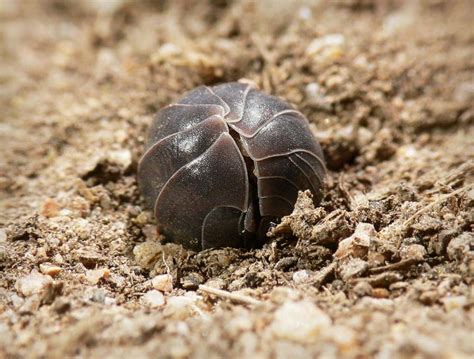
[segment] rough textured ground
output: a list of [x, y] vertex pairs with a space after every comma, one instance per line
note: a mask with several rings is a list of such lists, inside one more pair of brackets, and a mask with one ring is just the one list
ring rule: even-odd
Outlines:
[[[466, 358], [474, 356], [473, 323], [474, 223], [474, 34], [472, 1], [377, 1], [373, 0], [305, 1], [121, 1], [1, 1], [0, 6], [0, 301], [0, 357], [174, 357], [323, 357], [432, 358]], [[192, 253], [177, 246], [160, 244], [150, 214], [143, 211], [134, 176], [147, 127], [155, 111], [197, 85], [231, 81], [243, 78], [254, 81], [261, 89], [289, 100], [308, 117], [327, 157], [329, 172], [322, 206], [314, 208], [310, 193], [301, 193], [293, 214], [270, 231], [269, 242], [260, 249], [249, 251], [226, 249]], [[226, 292], [212, 296], [206, 287], [219, 288]]]

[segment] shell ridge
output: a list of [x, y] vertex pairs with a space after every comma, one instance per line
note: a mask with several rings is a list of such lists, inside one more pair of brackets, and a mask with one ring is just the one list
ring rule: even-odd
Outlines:
[[[284, 180], [290, 184], [293, 187], [297, 190], [299, 190], [299, 188], [294, 182], [287, 178], [282, 176], [267, 176], [263, 177], [258, 177], [258, 180], [273, 179], [280, 179]], [[260, 187], [258, 187], [258, 192], [260, 195]]]
[[207, 87], [206, 85], [206, 87], [213, 95], [219, 99], [224, 106], [222, 107], [225, 107], [224, 113], [223, 117], [225, 118], [229, 113], [230, 112], [230, 108], [228, 104], [218, 95], [213, 91], [211, 87]]
[[191, 161], [181, 167], [166, 181], [159, 193], [156, 199], [154, 208], [154, 212], [156, 213], [157, 207], [157, 205], [160, 199], [160, 197], [163, 192], [163, 191], [173, 179], [177, 177], [186, 168], [199, 161], [200, 159], [211, 151], [215, 145], [226, 132], [224, 132], [200, 155]]
[[201, 124], [209, 120], [214, 118], [218, 119], [222, 119], [222, 120], [228, 129], [227, 125], [222, 117], [218, 115], [211, 115], [202, 121], [186, 129], [172, 133], [164, 137], [151, 145], [145, 152], [142, 156], [139, 163], [139, 169], [143, 158], [154, 148], [155, 148], [161, 143], [166, 140], [170, 139], [170, 138], [179, 134], [187, 132], [194, 129]]
[[[222, 107], [214, 104], [170, 104], [163, 108], [155, 115], [151, 124], [149, 132], [146, 139], [146, 148], [152, 147], [156, 142], [168, 136], [181, 131], [184, 129], [179, 129], [179, 125], [171, 126], [171, 132], [170, 130], [170, 126], [164, 122], [169, 120], [167, 112], [176, 108], [184, 108], [204, 110], [210, 110], [208, 116], [199, 120], [200, 116], [198, 115], [195, 116], [196, 122], [191, 126], [184, 128], [186, 130], [195, 126], [212, 116], [220, 115], [222, 118], [223, 111]], [[168, 134], [162, 138], [163, 131]], [[216, 109], [220, 113], [214, 113]]]
[[242, 121], [245, 109], [247, 103], [247, 99], [248, 95], [253, 88], [249, 83], [246, 88], [244, 92], [243, 103], [243, 108], [239, 119], [235, 121], [230, 122], [233, 123], [238, 123], [241, 121]]
[[254, 132], [249, 135], [245, 135], [245, 133], [242, 133], [238, 132], [245, 138], [249, 138], [247, 139], [253, 138], [259, 134], [269, 123], [273, 121], [278, 117], [282, 115], [288, 114], [292, 114], [299, 115], [300, 118], [304, 119], [304, 116], [299, 111], [292, 109], [288, 109], [279, 112], [274, 115], [269, 119], [263, 122]]
[[312, 170], [314, 174], [315, 174], [318, 179], [320, 187], [323, 183], [323, 180], [321, 176], [318, 172], [312, 165], [311, 163], [310, 163], [303, 157], [297, 153], [295, 153], [295, 157], [296, 156], [301, 160], [307, 164]]
[[320, 192], [315, 187], [309, 176], [306, 173], [301, 167], [294, 159], [289, 156], [289, 160], [297, 167], [306, 178], [311, 186], [312, 188], [313, 194], [315, 194], [315, 195]]
[[[172, 174], [191, 161], [198, 157], [224, 132], [228, 132], [228, 126], [220, 116], [214, 115], [187, 130], [175, 133], [157, 142], [149, 148], [141, 158], [139, 162], [137, 171], [139, 179], [138, 183], [142, 193], [149, 193], [146, 197], [149, 207], [154, 207], [154, 202], [159, 193], [159, 189], [163, 186]], [[186, 140], [196, 140], [192, 149], [186, 148]], [[157, 167], [157, 161], [161, 161], [161, 165]]]
[[249, 151], [249, 157], [250, 157], [255, 161], [260, 161], [272, 158], [279, 157], [283, 157], [288, 156], [295, 153], [300, 152], [308, 153], [314, 156], [324, 167], [325, 168], [324, 162], [317, 156], [311, 153], [311, 151], [304, 149], [297, 149], [289, 151], [288, 151], [276, 154], [274, 154], [262, 157], [258, 157], [252, 156], [252, 155]]
[[290, 206], [294, 206], [294, 203], [293, 203], [286, 198], [282, 196], [278, 195], [271, 195], [267, 196], [259, 196], [260, 199], [275, 198], [277, 198], [283, 200], [289, 204]]

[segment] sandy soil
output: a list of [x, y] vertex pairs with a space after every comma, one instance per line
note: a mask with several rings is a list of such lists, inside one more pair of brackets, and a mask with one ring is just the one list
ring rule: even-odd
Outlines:
[[[339, 0], [335, 1], [125, 1], [26, 1], [0, 0], [0, 109], [0, 358], [83, 357], [170, 357], [225, 358], [236, 357], [283, 358], [292, 357], [463, 358], [473, 357], [474, 177], [474, 6], [472, 1]], [[154, 112], [197, 85], [233, 81], [243, 78], [254, 81], [261, 89], [290, 101], [307, 116], [327, 158], [329, 171], [322, 205], [314, 208], [310, 193], [301, 193], [294, 212], [270, 231], [267, 245], [251, 251], [225, 249], [191, 253], [173, 244], [162, 244], [138, 194], [135, 175], [146, 131]]]

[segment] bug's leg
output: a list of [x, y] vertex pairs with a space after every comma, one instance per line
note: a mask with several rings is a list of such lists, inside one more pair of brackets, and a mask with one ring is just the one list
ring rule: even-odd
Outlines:
[[256, 234], [256, 242], [260, 244], [261, 246], [267, 240], [267, 236], [266, 235], [272, 225], [274, 225], [278, 221], [278, 217], [269, 216], [265, 216], [261, 218]]

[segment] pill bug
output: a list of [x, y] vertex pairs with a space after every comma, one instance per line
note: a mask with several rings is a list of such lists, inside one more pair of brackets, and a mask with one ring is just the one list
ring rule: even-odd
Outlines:
[[149, 129], [145, 152], [138, 166], [138, 184], [147, 206], [154, 211], [159, 231], [169, 240], [194, 250], [218, 247], [252, 247], [259, 241], [270, 222], [291, 213], [299, 190], [311, 189], [315, 202], [320, 202], [322, 183], [326, 172], [323, 155], [320, 146], [310, 131], [307, 120], [302, 114], [280, 99], [263, 93], [250, 84], [231, 82], [210, 87], [201, 86], [190, 91], [175, 103], [161, 109], [156, 115]]

